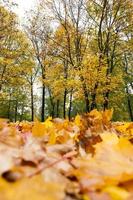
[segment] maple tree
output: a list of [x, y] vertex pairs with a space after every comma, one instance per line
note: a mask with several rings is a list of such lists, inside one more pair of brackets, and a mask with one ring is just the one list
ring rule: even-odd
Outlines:
[[[74, 1], [55, 0], [40, 0], [34, 9], [28, 12], [23, 28], [20, 31], [19, 23], [17, 17], [13, 12], [14, 3], [2, 1], [1, 8], [0, 22], [1, 27], [0, 38], [0, 46], [1, 50], [0, 61], [1, 66], [0, 71], [0, 85], [1, 95], [0, 99], [1, 105], [9, 105], [11, 101], [15, 105], [10, 108], [12, 114], [17, 109], [16, 101], [11, 94], [12, 92], [21, 93], [21, 84], [25, 89], [25, 97], [27, 96], [26, 102], [29, 102], [26, 109], [29, 118], [33, 121], [35, 116], [40, 117], [42, 122], [47, 116], [68, 118], [70, 119], [78, 113], [90, 111], [96, 108], [99, 109], [114, 108], [114, 120], [133, 120], [132, 93], [132, 14], [133, 5], [131, 1], [126, 2], [122, 0], [116, 1], [111, 1], [106, 0], [97, 2], [97, 1], [78, 0]], [[12, 117], [9, 119], [13, 120], [16, 119]], [[39, 90], [36, 88], [39, 84]], [[3, 114], [0, 116], [5, 116], [2, 109]]]
[[[26, 19], [23, 26], [20, 26], [17, 15], [13, 11], [15, 4], [11, 1], [2, 0], [0, 3], [0, 164], [0, 199], [5, 200], [19, 200], [24, 199], [43, 200], [41, 199], [52, 200], [133, 200], [133, 123], [128, 121], [133, 121], [133, 72], [132, 68], [133, 48], [132, 32], [133, 28], [132, 18], [133, 5], [132, 1], [116, 0], [111, 1], [107, 0], [39, 0], [34, 9], [29, 11], [26, 15]], [[113, 108], [108, 111], [107, 108]]]
[[[19, 30], [17, 16], [10, 10], [2, 5], [0, 5], [0, 27], [1, 25], [0, 34], [0, 87], [0, 96], [1, 108], [5, 104], [8, 109], [8, 118], [16, 120], [17, 110], [18, 103], [22, 105], [25, 101], [26, 93], [28, 93], [28, 88], [24, 76], [25, 73], [29, 73], [32, 69], [34, 65], [33, 59], [31, 55], [31, 48], [28, 40], [26, 36], [23, 31]], [[11, 103], [15, 104], [12, 107], [12, 112], [15, 112], [14, 116], [10, 116], [11, 104]], [[7, 117], [5, 112], [1, 116]], [[21, 96], [21, 101], [19, 97], [19, 96]], [[14, 95], [17, 94], [16, 96]]]

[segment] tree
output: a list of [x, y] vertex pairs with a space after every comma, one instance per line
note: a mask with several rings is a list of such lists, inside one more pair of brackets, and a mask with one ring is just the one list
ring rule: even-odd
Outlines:
[[[103, 58], [105, 60], [107, 65], [106, 74], [106, 84], [107, 88], [106, 89], [103, 93], [104, 101], [103, 105], [104, 109], [107, 109], [109, 105], [109, 97], [111, 92], [112, 92], [110, 88], [112, 76], [116, 68], [119, 59], [122, 55], [122, 51], [120, 55], [119, 52], [120, 54], [120, 49], [119, 49], [121, 41], [123, 40], [123, 36], [124, 32], [128, 30], [130, 31], [131, 25], [132, 1], [125, 1], [121, 0], [117, 1], [112, 1], [104, 0], [102, 1], [88, 1], [87, 9], [88, 11], [88, 16], [93, 22], [96, 33], [97, 44], [99, 57], [99, 65], [98, 67], [100, 72], [101, 67]], [[94, 88], [93, 94], [92, 109], [96, 107], [96, 92], [99, 86], [99, 82], [97, 81]], [[123, 64], [121, 63], [119, 62], [119, 65]]]
[[32, 13], [32, 17], [31, 15], [28, 19], [27, 25], [25, 27], [30, 40], [31, 40], [34, 51], [34, 54], [37, 61], [40, 69], [39, 72], [41, 73], [42, 87], [42, 100], [41, 117], [41, 121], [44, 121], [45, 117], [45, 106], [46, 92], [45, 79], [45, 75], [46, 71], [44, 63], [47, 56], [48, 46], [48, 37], [51, 32], [51, 30], [49, 26], [49, 20], [47, 19], [43, 10], [39, 5], [38, 8], [34, 11]]

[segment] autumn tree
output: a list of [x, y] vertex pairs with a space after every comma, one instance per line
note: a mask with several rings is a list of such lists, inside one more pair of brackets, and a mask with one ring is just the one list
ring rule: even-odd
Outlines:
[[[59, 0], [60, 1], [56, 1], [52, 0], [54, 1], [50, 1], [48, 5], [50, 10], [53, 15], [54, 20], [62, 27], [62, 31], [64, 35], [66, 41], [65, 48], [63, 52], [63, 55], [60, 54], [65, 61], [65, 63], [68, 63], [73, 69], [77, 70], [77, 71], [82, 69], [82, 63], [85, 51], [88, 44], [88, 31], [86, 31], [86, 26], [87, 28], [88, 22], [86, 16], [86, 10], [84, 9], [84, 5], [87, 1], [80, 0], [72, 1], [74, 0], [69, 1]], [[89, 111], [89, 93], [88, 93], [86, 85], [82, 76], [80, 76], [80, 80], [82, 83], [82, 87], [84, 92], [84, 96], [86, 107], [86, 111]], [[62, 50], [63, 46], [60, 42], [60, 44], [57, 43]], [[84, 44], [84, 38], [86, 38], [86, 42]], [[67, 94], [64, 94], [64, 99], [66, 95]], [[44, 1], [44, 5], [45, 7], [45, 3]]]
[[45, 103], [46, 98], [46, 94], [45, 77], [45, 65], [44, 65], [46, 57], [47, 57], [48, 45], [48, 37], [51, 31], [50, 27], [49, 26], [49, 20], [47, 19], [42, 7], [38, 6], [38, 7], [35, 11], [31, 12], [32, 14], [33, 15], [29, 16], [27, 23], [25, 26], [26, 27], [26, 31], [30, 40], [31, 40], [34, 51], [34, 53], [36, 60], [38, 64], [40, 75], [41, 73], [42, 91], [42, 97], [41, 120], [44, 121], [45, 117], [45, 109], [46, 101]]
[[[123, 52], [120, 51], [121, 42], [124, 38], [124, 32], [128, 30], [130, 31], [131, 25], [132, 2], [133, 1], [125, 1], [121, 0], [117, 1], [112, 1], [105, 0], [101, 1], [88, 1], [87, 8], [88, 12], [88, 16], [93, 22], [93, 27], [95, 30], [98, 50], [97, 52], [99, 56], [99, 64], [98, 68], [100, 73], [103, 58], [106, 62], [107, 67], [106, 72], [106, 88], [104, 92], [103, 93], [104, 100], [103, 107], [104, 109], [108, 108], [109, 104], [109, 99], [110, 95], [113, 91], [111, 89], [111, 80], [114, 75], [114, 73], [116, 77], [115, 71], [121, 71], [122, 66], [122, 62], [120, 62], [121, 58], [122, 60]], [[96, 107], [96, 92], [99, 86], [99, 81], [97, 81], [94, 88], [93, 95], [92, 105], [92, 109]], [[118, 86], [116, 89], [120, 88], [119, 87], [119, 83]]]
[[[31, 71], [34, 64], [31, 53], [31, 50], [29, 42], [26, 36], [23, 31], [19, 29], [17, 17], [11, 10], [7, 8], [2, 5], [1, 7], [0, 5], [0, 27], [1, 25], [0, 32], [0, 82], [1, 102], [4, 101], [8, 102], [6, 101], [8, 100], [3, 97], [7, 97], [9, 92], [9, 105], [12, 100], [11, 95], [11, 91], [14, 91], [19, 89], [20, 93], [21, 93], [21, 89], [25, 84], [25, 88], [27, 84], [25, 80], [25, 74], [27, 74]], [[16, 105], [16, 100], [14, 100], [14, 101]]]

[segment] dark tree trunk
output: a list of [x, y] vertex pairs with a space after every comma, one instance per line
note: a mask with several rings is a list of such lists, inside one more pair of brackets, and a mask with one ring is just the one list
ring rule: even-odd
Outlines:
[[61, 101], [57, 100], [57, 108], [56, 115], [57, 119], [59, 116], [59, 108], [60, 102]]
[[10, 111], [11, 101], [9, 99], [8, 110], [8, 119], [10, 119]]
[[18, 105], [18, 101], [16, 101], [15, 110], [15, 123], [17, 120], [17, 115]]
[[48, 89], [50, 100], [51, 105], [52, 109], [51, 113], [50, 113], [53, 119], [55, 116], [55, 104], [53, 100], [52, 94], [50, 88], [48, 88]]
[[67, 90], [65, 89], [64, 93], [64, 97], [63, 110], [63, 116], [65, 120], [66, 117], [66, 106], [67, 94]]
[[71, 90], [70, 96], [69, 109], [68, 115], [69, 119], [70, 120], [71, 120], [71, 116], [72, 106], [72, 100], [73, 94], [73, 90]]
[[52, 107], [51, 115], [53, 119], [55, 116], [55, 103], [52, 101], [51, 105]]
[[34, 121], [34, 100], [33, 87], [33, 82], [31, 85], [31, 121]]
[[128, 89], [128, 85], [126, 89], [127, 95], [127, 100], [129, 113], [131, 121], [133, 121], [133, 113], [132, 106], [130, 98], [129, 94], [130, 96]]
[[104, 97], [104, 102], [103, 107], [104, 111], [109, 108], [109, 92], [106, 92], [105, 96]]
[[55, 104], [53, 102], [52, 109], [52, 113], [51, 114], [53, 119], [55, 116], [55, 110], [54, 112], [55, 108]]
[[[94, 88], [92, 96], [91, 94], [92, 100], [92, 104], [91, 102], [90, 110], [92, 110], [96, 108], [97, 108], [96, 98], [97, 94], [97, 90], [99, 85], [99, 80], [97, 80], [97, 83], [96, 81]], [[102, 64], [102, 51], [99, 56], [99, 60], [98, 69], [98, 74], [100, 72]]]
[[96, 108], [97, 108], [96, 99], [96, 93], [92, 95], [92, 101], [91, 105], [90, 110], [92, 110]]
[[80, 76], [80, 79], [82, 84], [83, 90], [85, 101], [86, 108], [86, 112], [89, 112], [90, 110], [90, 103], [88, 98], [89, 96], [87, 88], [85, 83], [84, 78], [83, 76]]
[[42, 92], [42, 104], [41, 117], [41, 121], [44, 122], [45, 118], [45, 85], [43, 83]]
[[6, 71], [6, 66], [4, 66], [4, 68], [1, 74], [0, 81], [0, 92], [2, 90], [3, 78]]
[[20, 121], [23, 121], [24, 109], [24, 104], [22, 104], [22, 108], [21, 112]]
[[[131, 121], [133, 121], [133, 115], [132, 104], [130, 99], [130, 95], [128, 85], [126, 82], [126, 88], [127, 100], [128, 108]], [[128, 73], [128, 61], [125, 53], [125, 69], [127, 75]], [[132, 84], [129, 85], [132, 87]]]
[[89, 112], [90, 110], [89, 104], [90, 104], [88, 97], [88, 94], [85, 90], [84, 93], [86, 106], [86, 112]]
[[95, 85], [94, 92], [92, 95], [92, 102], [90, 108], [90, 110], [92, 110], [96, 108], [97, 108], [96, 97], [96, 91], [98, 87], [98, 83]]
[[11, 91], [10, 93], [9, 101], [8, 108], [8, 119], [10, 119], [10, 114], [11, 102]]

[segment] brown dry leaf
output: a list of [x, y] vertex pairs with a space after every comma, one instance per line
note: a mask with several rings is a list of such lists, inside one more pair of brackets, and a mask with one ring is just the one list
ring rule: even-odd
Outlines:
[[20, 153], [19, 149], [8, 146], [4, 144], [0, 143], [0, 174], [2, 174], [7, 171], [11, 169], [13, 166], [17, 164], [18, 159], [19, 159], [21, 154]]
[[45, 154], [44, 150], [41, 146], [41, 143], [36, 139], [32, 137], [29, 137], [27, 141], [23, 147], [21, 147], [21, 157], [22, 159], [27, 161], [31, 161], [35, 163], [38, 163], [39, 161], [44, 159], [45, 158]]

